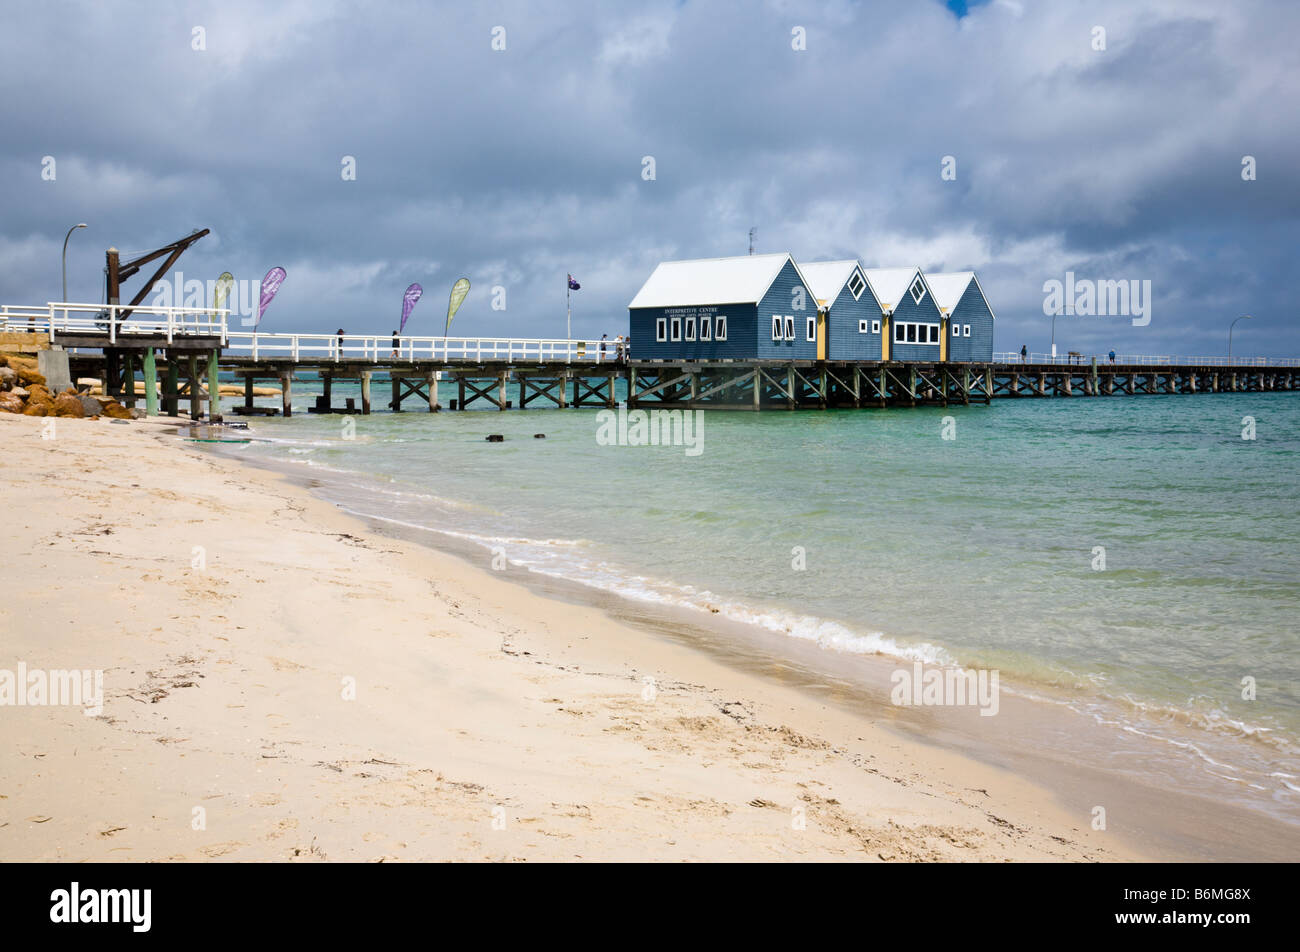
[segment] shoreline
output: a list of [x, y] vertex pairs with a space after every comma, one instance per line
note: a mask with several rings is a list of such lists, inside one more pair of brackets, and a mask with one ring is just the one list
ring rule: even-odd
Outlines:
[[[0, 417], [16, 457], [4, 475], [12, 498], [31, 498], [33, 507], [11, 517], [10, 543], [18, 562], [4, 612], [16, 663], [85, 668], [85, 657], [106, 654], [104, 717], [51, 708], [4, 709], [7, 742], [20, 752], [5, 783], [0, 856], [6, 859], [764, 859], [1117, 860], [1201, 858], [1139, 831], [1096, 831], [1047, 786], [926, 739], [882, 710], [855, 709], [841, 686], [817, 682], [793, 664], [774, 679], [771, 656], [739, 665], [668, 615], [567, 601], [517, 577], [527, 570], [492, 573], [442, 549], [346, 515], [285, 475], [193, 447], [176, 446], [170, 424], [60, 421], [60, 438], [42, 446], [37, 421]], [[82, 580], [102, 598], [52, 599], [43, 579]], [[1242, 836], [1230, 813], [1208, 829], [1212, 840]], [[192, 811], [210, 800], [219, 819], [192, 830]], [[355, 671], [356, 701], [338, 697], [341, 671]], [[190, 568], [194, 546], [205, 549], [206, 570]]]
[[[1002, 704], [1010, 715], [986, 720], [964, 710], [948, 708], [897, 708], [882, 700], [890, 696], [890, 675], [901, 666], [909, 668], [914, 662], [888, 654], [864, 655], [823, 648], [816, 643], [786, 637], [722, 616], [705, 616], [683, 606], [639, 601], [614, 591], [509, 563], [505, 571], [486, 572], [490, 557], [482, 543], [442, 531], [347, 509], [324, 492], [330, 483], [320, 470], [231, 452], [227, 458], [282, 477], [382, 535], [402, 539], [452, 556], [493, 576], [566, 603], [596, 608], [610, 619], [711, 657], [726, 667], [793, 688], [813, 702], [830, 704], [869, 721], [894, 737], [948, 752], [959, 751], [979, 762], [1042, 783], [1055, 799], [1087, 818], [1096, 805], [1123, 803], [1108, 818], [1156, 859], [1177, 861], [1288, 861], [1300, 845], [1300, 828], [1241, 804], [1226, 804], [1204, 786], [1190, 793], [1177, 788], [1185, 776], [1169, 766], [1144, 764], [1145, 777], [1135, 776], [1132, 769], [1080, 762], [1053, 743], [1054, 737], [1088, 735], [1090, 750], [1114, 749], [1112, 761], [1137, 758], [1165, 739], [1142, 737], [1130, 747], [1114, 725], [1102, 726], [1061, 698], [1046, 698], [1042, 686], [1003, 685]], [[326, 474], [351, 480], [371, 478], [357, 471], [327, 469]]]

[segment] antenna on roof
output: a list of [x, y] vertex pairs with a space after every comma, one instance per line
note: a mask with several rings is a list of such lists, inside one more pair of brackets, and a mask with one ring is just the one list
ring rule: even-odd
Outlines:
[[756, 227], [752, 227], [749, 231], [749, 255], [754, 255], [754, 241], [756, 233]]

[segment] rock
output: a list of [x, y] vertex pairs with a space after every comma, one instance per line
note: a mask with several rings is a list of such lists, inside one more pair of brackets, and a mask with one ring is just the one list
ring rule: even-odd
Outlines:
[[15, 387], [9, 392], [14, 395], [25, 400], [30, 395], [27, 389], [20, 387]]
[[53, 402], [53, 394], [42, 384], [37, 383], [25, 388], [27, 390], [29, 401], [33, 400], [41, 402]]
[[79, 395], [78, 398], [82, 405], [85, 417], [98, 417], [103, 412], [100, 403], [92, 397], [85, 395]]
[[147, 416], [147, 411], [143, 408], [136, 407], [138, 408], [132, 408], [128, 411], [132, 419], [145, 419]]
[[52, 404], [48, 403], [33, 403], [29, 401], [23, 412], [24, 415], [37, 416], [43, 417], [49, 415]]
[[543, 433], [534, 434], [534, 439], [545, 439], [546, 435]]
[[35, 384], [44, 385], [46, 382], [46, 377], [34, 369], [28, 369], [24, 367], [17, 369], [16, 373], [19, 381], [25, 384]]
[[0, 390], [11, 390], [17, 381], [17, 372], [11, 368], [5, 366], [0, 368]]
[[486, 437], [486, 441], [491, 442], [504, 442], [504, 436], [500, 434], [491, 434]]
[[53, 402], [53, 415], [58, 417], [81, 418], [85, 416], [84, 408], [79, 397], [72, 393], [65, 392], [58, 395]]
[[109, 400], [103, 407], [103, 415], [107, 416], [114, 419], [132, 419], [133, 417], [130, 411], [115, 400]]
[[11, 392], [0, 393], [0, 412], [7, 412], [20, 414], [24, 412], [24, 400]]

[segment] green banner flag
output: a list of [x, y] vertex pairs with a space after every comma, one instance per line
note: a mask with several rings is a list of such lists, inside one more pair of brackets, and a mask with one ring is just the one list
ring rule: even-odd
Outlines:
[[468, 278], [460, 278], [453, 286], [450, 296], [444, 338], [448, 334], [451, 321], [471, 288]]
[[[234, 281], [233, 275], [228, 271], [221, 274], [215, 283], [213, 294], [213, 308], [214, 312], [223, 308], [228, 300]], [[213, 319], [217, 318], [217, 314], [213, 313]]]

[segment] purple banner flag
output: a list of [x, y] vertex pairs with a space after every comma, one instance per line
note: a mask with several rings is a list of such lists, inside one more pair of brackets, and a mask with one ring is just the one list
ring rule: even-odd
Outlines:
[[413, 283], [406, 290], [403, 297], [403, 304], [399, 328], [399, 332], [404, 331], [404, 327], [415, 305], [420, 298], [423, 292], [422, 286], [417, 283]]
[[262, 281], [257, 319], [259, 324], [263, 314], [275, 296], [286, 277], [286, 271], [281, 267], [274, 267], [267, 273]]
[[581, 289], [581, 284], [573, 278], [572, 274], [568, 274], [568, 285], [569, 289], [573, 290], [577, 290]]

